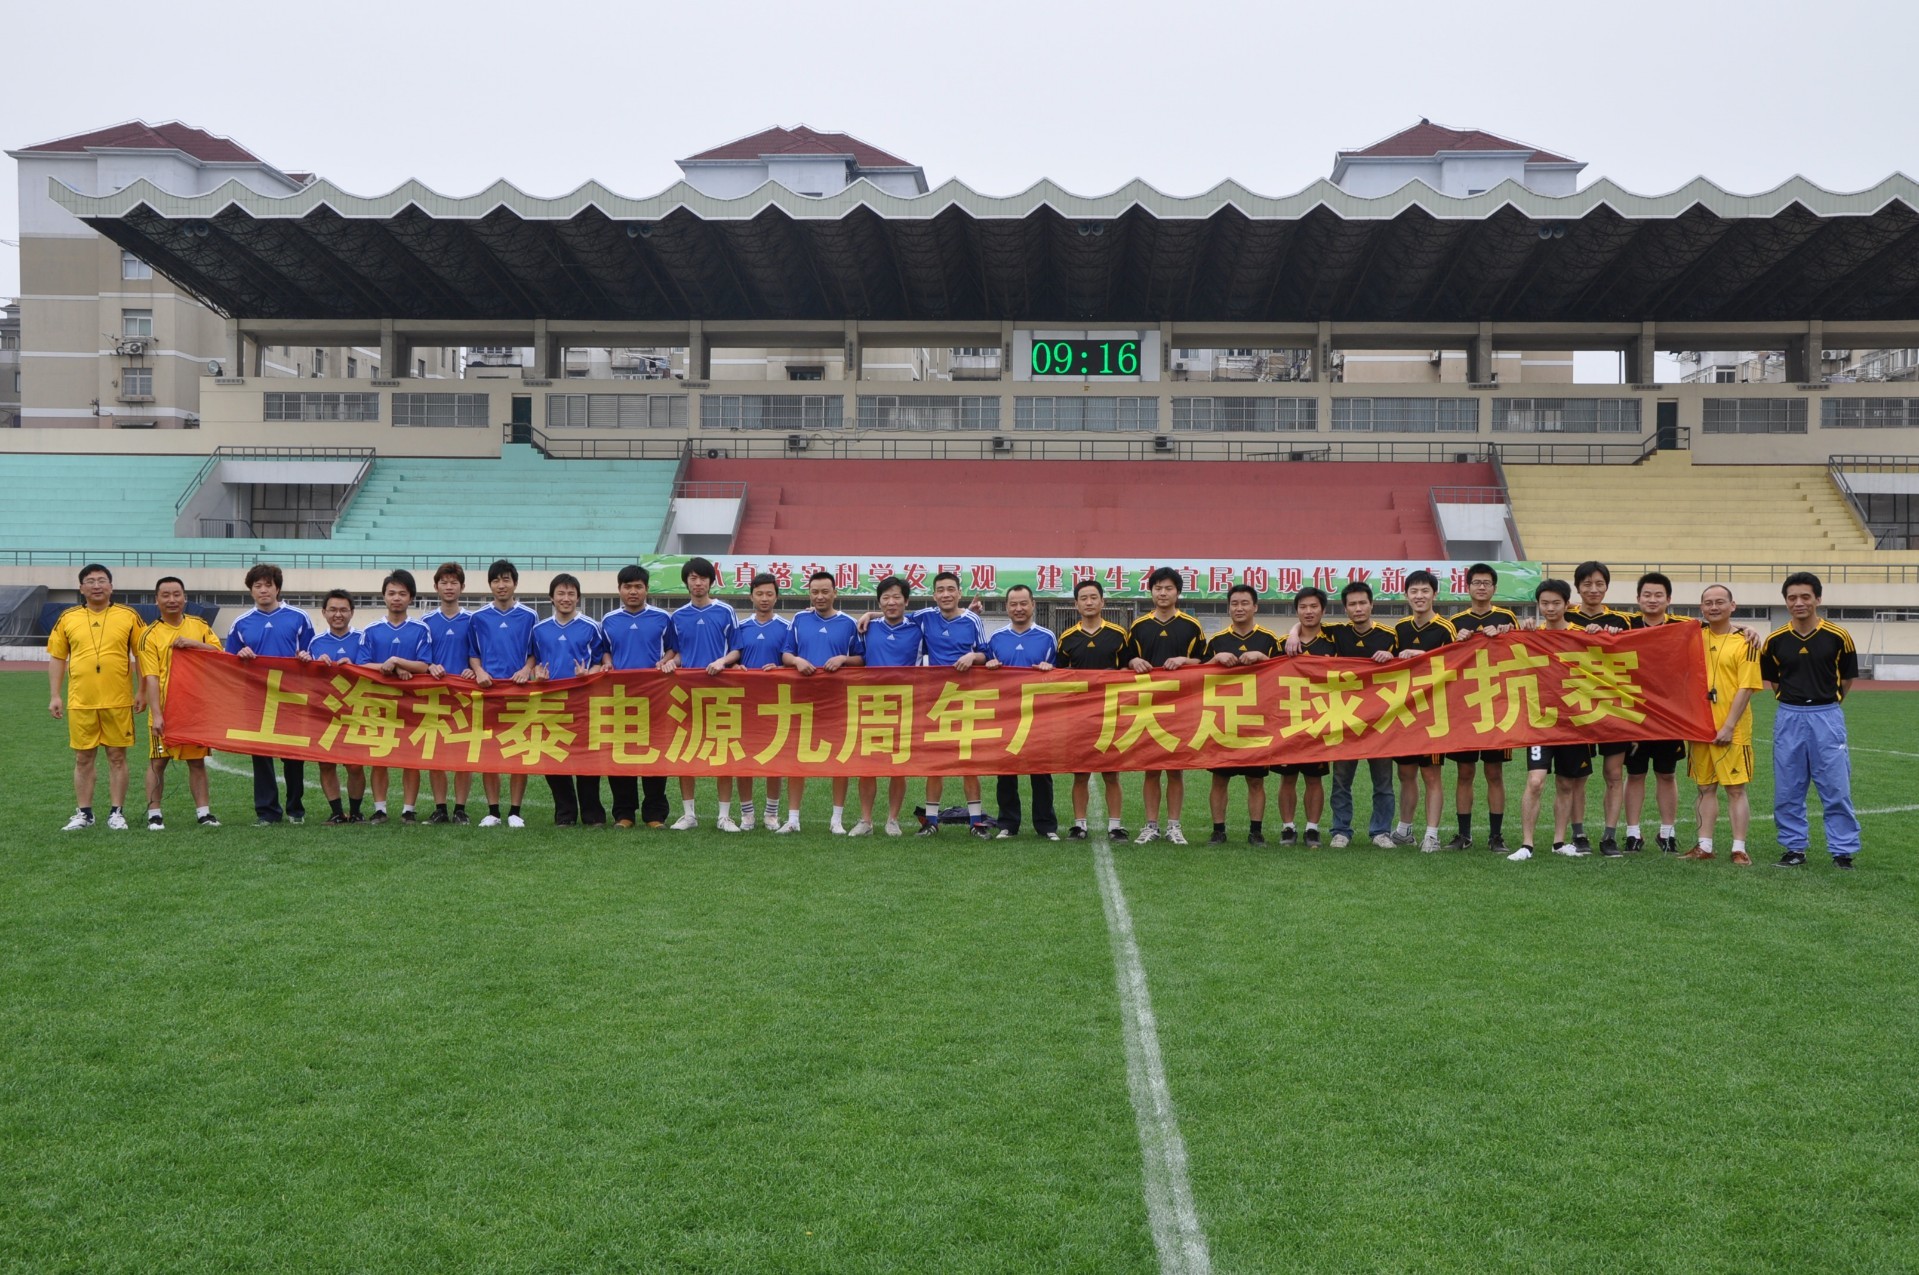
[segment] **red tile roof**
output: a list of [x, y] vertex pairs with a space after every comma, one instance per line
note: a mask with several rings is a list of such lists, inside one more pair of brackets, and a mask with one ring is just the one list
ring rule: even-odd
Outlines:
[[1428, 157], [1450, 151], [1511, 151], [1530, 152], [1528, 163], [1571, 163], [1576, 161], [1476, 129], [1458, 130], [1422, 118], [1418, 124], [1362, 149], [1338, 152], [1342, 156], [1373, 157]]
[[774, 127], [688, 157], [688, 161], [727, 161], [756, 160], [763, 156], [851, 155], [858, 166], [864, 168], [911, 168], [910, 163], [845, 133], [816, 131], [802, 124], [792, 129]]
[[173, 149], [207, 162], [265, 162], [233, 141], [175, 121], [152, 125], [139, 121], [131, 121], [115, 126], [25, 147], [26, 152], [79, 153], [91, 148]]

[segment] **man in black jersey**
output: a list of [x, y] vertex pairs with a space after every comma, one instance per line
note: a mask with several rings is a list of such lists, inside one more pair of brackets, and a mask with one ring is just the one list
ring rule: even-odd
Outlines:
[[[1348, 622], [1325, 625], [1335, 655], [1384, 663], [1393, 659], [1394, 630], [1372, 622], [1374, 591], [1368, 582], [1356, 580], [1347, 584], [1340, 593]], [[1377, 848], [1390, 848], [1395, 844], [1390, 836], [1394, 812], [1393, 763], [1389, 757], [1366, 758], [1372, 785], [1371, 807], [1367, 835]], [[1332, 848], [1345, 848], [1353, 838], [1353, 786], [1360, 760], [1348, 759], [1332, 763]]]
[[[1278, 802], [1282, 825], [1279, 844], [1291, 846], [1300, 840], [1294, 822], [1299, 803], [1298, 792], [1300, 777], [1305, 777], [1306, 848], [1320, 847], [1319, 819], [1325, 802], [1324, 777], [1330, 772], [1330, 764], [1324, 761], [1298, 763], [1282, 763], [1274, 768], [1279, 777]], [[1337, 652], [1334, 643], [1322, 625], [1328, 596], [1315, 586], [1299, 589], [1293, 601], [1297, 620], [1293, 635], [1301, 655], [1329, 657]]]
[[[1257, 623], [1257, 591], [1243, 583], [1231, 586], [1228, 593], [1229, 624], [1210, 639], [1202, 655], [1210, 663], [1227, 667], [1256, 665], [1280, 653], [1280, 640], [1276, 634]], [[1226, 844], [1226, 813], [1231, 779], [1245, 779], [1249, 825], [1249, 844], [1264, 845], [1263, 821], [1266, 799], [1264, 779], [1269, 770], [1263, 766], [1213, 768], [1209, 799], [1213, 828], [1208, 844]]]
[[[1510, 759], [1510, 750], [1500, 749], [1458, 751], [1449, 755], [1456, 766], [1455, 805], [1457, 830], [1447, 849], [1471, 849], [1471, 830], [1476, 770], [1483, 767], [1486, 780], [1489, 826], [1489, 850], [1504, 853], [1503, 824], [1505, 810], [1504, 763]], [[1498, 581], [1497, 571], [1487, 563], [1473, 563], [1466, 572], [1470, 606], [1449, 618], [1460, 638], [1476, 633], [1495, 636], [1515, 630], [1519, 617], [1510, 609], [1492, 604]]]
[[[1592, 745], [1582, 743], [1534, 746], [1527, 750], [1527, 781], [1523, 792], [1519, 848], [1506, 856], [1509, 861], [1524, 862], [1534, 858], [1533, 836], [1548, 776], [1554, 778], [1554, 830], [1551, 845], [1553, 853], [1567, 857], [1583, 857], [1588, 853], [1567, 840], [1568, 825], [1576, 803], [1583, 799], [1585, 781], [1591, 772]], [[1571, 627], [1565, 618], [1573, 588], [1561, 579], [1545, 579], [1534, 590], [1538, 616], [1537, 628], [1546, 631], [1564, 631]]]
[[1776, 867], [1803, 867], [1811, 843], [1805, 796], [1809, 785], [1816, 785], [1821, 799], [1828, 849], [1835, 867], [1850, 870], [1861, 843], [1860, 827], [1852, 805], [1847, 728], [1841, 704], [1859, 670], [1854, 641], [1846, 630], [1823, 619], [1819, 612], [1823, 584], [1814, 573], [1790, 573], [1781, 589], [1792, 620], [1767, 638], [1760, 655], [1761, 676], [1778, 700], [1773, 731], [1773, 760], [1776, 826], [1784, 852]]
[[[1183, 583], [1177, 569], [1160, 566], [1149, 575], [1148, 584], [1154, 610], [1136, 620], [1128, 632], [1127, 667], [1139, 675], [1161, 668], [1169, 671], [1201, 662], [1206, 643], [1204, 631], [1194, 618], [1178, 608]], [[1147, 844], [1160, 838], [1159, 817], [1163, 776], [1167, 823], [1164, 839], [1175, 845], [1186, 845], [1179, 817], [1183, 800], [1183, 771], [1148, 771], [1141, 774], [1146, 823], [1135, 844]]]
[[[1115, 670], [1125, 667], [1127, 631], [1103, 618], [1104, 589], [1098, 579], [1088, 578], [1075, 583], [1074, 598], [1079, 620], [1060, 635], [1059, 667], [1065, 669], [1092, 669]], [[1123, 842], [1129, 838], [1123, 820], [1123, 804], [1118, 772], [1102, 773], [1109, 839]], [[1072, 778], [1073, 823], [1067, 837], [1073, 840], [1086, 840], [1090, 773], [1075, 773]]]
[[[1626, 631], [1630, 626], [1630, 617], [1607, 606], [1605, 600], [1610, 587], [1610, 569], [1603, 563], [1590, 559], [1575, 567], [1574, 584], [1582, 603], [1564, 613], [1568, 627], [1592, 633]], [[1608, 841], [1615, 841], [1625, 797], [1625, 763], [1632, 746], [1627, 742], [1609, 742], [1596, 745], [1602, 764], [1603, 785], [1602, 804], [1603, 824], [1602, 853]], [[1586, 804], [1585, 786], [1583, 780], [1570, 827], [1574, 845], [1584, 853], [1593, 849], [1583, 823]], [[1643, 841], [1629, 836], [1624, 850], [1637, 853], [1643, 846]]]
[[[1426, 821], [1425, 832], [1419, 843], [1423, 852], [1432, 853], [1443, 849], [1439, 837], [1439, 820], [1443, 807], [1443, 754], [1427, 753], [1395, 758], [1400, 785], [1398, 822], [1392, 835], [1395, 845], [1413, 844], [1412, 821], [1417, 805], [1418, 789], [1423, 789]], [[1437, 592], [1437, 577], [1430, 571], [1422, 569], [1409, 573], [1403, 589], [1412, 613], [1394, 625], [1394, 655], [1402, 659], [1441, 648], [1456, 638], [1451, 623], [1433, 610]]]

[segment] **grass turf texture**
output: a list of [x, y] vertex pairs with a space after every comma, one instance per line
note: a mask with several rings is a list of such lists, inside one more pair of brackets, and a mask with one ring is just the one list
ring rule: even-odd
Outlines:
[[[176, 764], [166, 834], [143, 832], [137, 774], [127, 834], [57, 832], [71, 804], [64, 728], [45, 717], [42, 675], [0, 674], [10, 811], [0, 861], [0, 1268], [27, 1270], [1152, 1271], [1109, 942], [1087, 848], [1069, 843], [833, 839], [826, 831], [826, 784], [812, 784], [801, 836], [553, 830], [542, 783], [529, 788], [530, 829], [251, 827], [247, 778], [215, 773], [216, 832], [195, 828]], [[1859, 871], [1836, 874], [1821, 854], [1797, 873], [1726, 865], [1701, 866], [1656, 856], [1512, 864], [1478, 853], [1130, 846], [1115, 851], [1135, 919], [1215, 1269], [1913, 1269], [1919, 1249], [1919, 1170], [1915, 1170], [1914, 814], [1869, 814]], [[1911, 698], [1865, 693], [1849, 704], [1861, 809], [1911, 804], [1914, 760], [1910, 738]], [[1205, 777], [1189, 781], [1185, 825], [1203, 841]], [[1771, 809], [1764, 743], [1754, 808]], [[1762, 864], [1777, 854], [1763, 820], [1753, 840]]]

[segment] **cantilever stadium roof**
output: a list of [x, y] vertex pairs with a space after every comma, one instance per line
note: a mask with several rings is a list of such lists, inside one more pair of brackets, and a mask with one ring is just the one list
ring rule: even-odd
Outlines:
[[1919, 184], [1898, 174], [1867, 191], [1834, 194], [1798, 177], [1763, 195], [1733, 195], [1701, 179], [1664, 196], [1640, 197], [1603, 180], [1570, 197], [1541, 196], [1509, 182], [1475, 197], [1447, 197], [1416, 183], [1384, 198], [1358, 198], [1322, 181], [1288, 198], [1261, 197], [1229, 181], [1197, 197], [1169, 197], [1138, 181], [1102, 197], [1081, 197], [1044, 182], [1014, 197], [987, 197], [953, 181], [921, 197], [892, 196], [863, 181], [822, 199], [771, 186], [728, 200], [680, 184], [645, 200], [622, 197], [592, 183], [559, 198], [531, 197], [503, 181], [474, 196], [450, 199], [413, 182], [376, 198], [350, 196], [324, 181], [279, 199], [231, 183], [206, 196], [173, 196], [143, 181], [98, 198], [53, 185], [58, 203], [226, 315], [260, 319], [758, 319], [1480, 322], [1880, 320], [1919, 318]]

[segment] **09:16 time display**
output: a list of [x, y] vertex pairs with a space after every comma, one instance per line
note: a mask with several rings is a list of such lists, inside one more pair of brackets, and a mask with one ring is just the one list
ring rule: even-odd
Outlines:
[[1034, 341], [1031, 348], [1031, 373], [1037, 376], [1133, 376], [1139, 374], [1141, 341], [1135, 339], [1123, 340], [1072, 340]]

